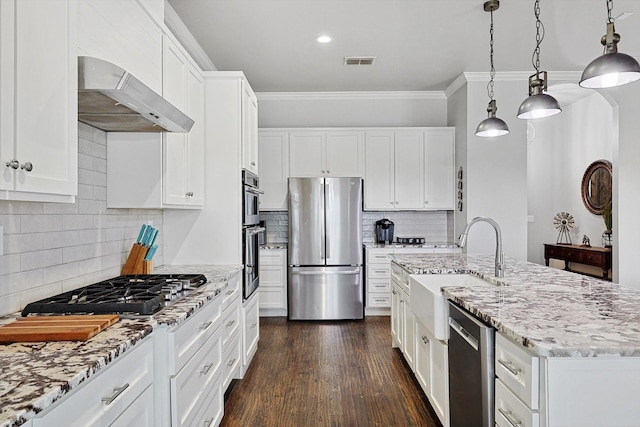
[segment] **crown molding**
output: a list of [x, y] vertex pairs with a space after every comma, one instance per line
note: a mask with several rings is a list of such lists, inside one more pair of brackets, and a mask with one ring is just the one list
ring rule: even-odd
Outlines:
[[192, 58], [198, 65], [202, 71], [216, 71], [217, 69], [213, 63], [189, 30], [179, 16], [167, 1], [165, 0], [164, 9], [164, 16], [165, 24], [175, 37], [182, 45]]
[[256, 92], [257, 99], [266, 100], [349, 100], [360, 99], [373, 100], [388, 99], [411, 100], [446, 100], [446, 96], [444, 92], [440, 91], [343, 91], [339, 92]]
[[[489, 72], [464, 72], [457, 77], [445, 90], [444, 92], [448, 98], [461, 88], [468, 82], [487, 82], [491, 79]], [[548, 71], [549, 84], [576, 83], [580, 80], [582, 71]], [[518, 71], [516, 72], [498, 72], [495, 74], [494, 81], [527, 81], [534, 72], [530, 71]]]

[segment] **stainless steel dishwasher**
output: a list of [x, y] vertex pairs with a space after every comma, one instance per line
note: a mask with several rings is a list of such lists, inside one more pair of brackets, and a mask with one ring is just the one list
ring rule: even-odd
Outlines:
[[494, 329], [458, 306], [449, 301], [449, 349], [448, 353], [449, 373], [450, 427], [467, 427], [471, 426], [494, 427]]

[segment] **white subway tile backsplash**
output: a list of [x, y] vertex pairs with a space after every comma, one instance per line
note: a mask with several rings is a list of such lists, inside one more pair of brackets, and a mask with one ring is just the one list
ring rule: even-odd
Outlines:
[[5, 249], [5, 255], [0, 257], [0, 272], [5, 275], [16, 273], [20, 271], [20, 253], [14, 254], [7, 254]]
[[61, 264], [63, 260], [62, 256], [63, 252], [62, 249], [52, 249], [50, 250], [46, 250], [22, 253], [21, 258], [21, 270], [26, 271], [40, 269], [51, 266]]
[[[11, 234], [7, 236], [5, 244], [5, 254], [19, 254], [25, 252], [30, 252], [44, 249], [43, 242], [43, 233], [26, 233], [24, 234]], [[0, 270], [0, 271], [4, 272], [4, 270]]]
[[[375, 221], [386, 217], [394, 222], [394, 236], [407, 237], [424, 237], [427, 242], [449, 242], [453, 240], [453, 215], [446, 211], [411, 211], [377, 212], [366, 211], [362, 213], [363, 235], [363, 243], [375, 242]], [[260, 218], [265, 221], [267, 230], [267, 243], [288, 243], [288, 214], [281, 212], [261, 212]]]
[[[162, 210], [106, 209], [106, 132], [78, 123], [79, 137], [78, 171], [79, 177], [78, 193], [75, 204], [16, 202], [0, 201], [0, 223], [4, 228], [4, 255], [0, 257], [0, 316], [18, 311], [29, 302], [110, 278], [118, 275], [142, 224], [152, 220], [155, 227], [161, 230], [158, 243], [162, 243]], [[155, 261], [157, 265], [162, 265], [162, 249], [156, 253]]]
[[45, 232], [57, 231], [62, 230], [63, 220], [62, 215], [22, 215], [20, 230], [21, 233]]

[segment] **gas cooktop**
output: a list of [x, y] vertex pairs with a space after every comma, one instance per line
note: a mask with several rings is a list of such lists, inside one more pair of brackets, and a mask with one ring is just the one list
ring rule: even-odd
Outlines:
[[116, 277], [34, 302], [27, 305], [22, 312], [22, 316], [34, 314], [88, 313], [99, 314], [116, 314], [151, 315], [173, 303], [207, 282], [206, 276], [199, 274], [167, 274], [163, 275], [126, 275]]

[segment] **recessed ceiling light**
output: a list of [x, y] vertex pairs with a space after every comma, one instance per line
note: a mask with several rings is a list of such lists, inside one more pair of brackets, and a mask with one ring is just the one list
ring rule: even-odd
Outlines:
[[330, 36], [326, 35], [322, 35], [316, 38], [317, 42], [322, 43], [328, 43], [332, 41], [332, 39]]

